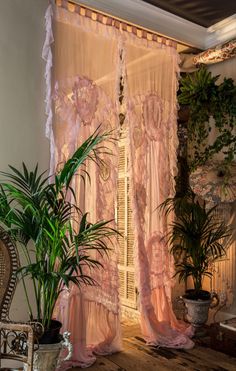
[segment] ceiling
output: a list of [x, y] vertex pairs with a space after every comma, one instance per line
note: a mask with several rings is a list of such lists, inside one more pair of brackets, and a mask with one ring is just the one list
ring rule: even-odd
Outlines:
[[151, 4], [155, 6], [178, 16], [194, 23], [207, 28], [220, 21], [236, 13], [236, 0], [185, 0], [142, 0], [145, 2]]
[[236, 38], [236, 0], [70, 0], [89, 7], [121, 19], [131, 24], [137, 25], [151, 31], [170, 38], [176, 40], [181, 51], [187, 50], [189, 46], [201, 50], [205, 50], [226, 42]]

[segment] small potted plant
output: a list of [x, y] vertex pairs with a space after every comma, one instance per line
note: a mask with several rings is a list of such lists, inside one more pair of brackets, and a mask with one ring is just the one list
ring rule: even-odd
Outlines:
[[215, 261], [225, 255], [231, 239], [232, 233], [231, 228], [217, 215], [216, 210], [217, 206], [207, 208], [205, 202], [200, 202], [192, 191], [188, 190], [186, 194], [180, 197], [169, 198], [159, 206], [165, 213], [175, 212], [175, 219], [170, 225], [170, 230], [168, 234], [168, 240], [170, 247], [170, 253], [174, 256], [176, 264], [176, 271], [175, 275], [179, 276], [179, 282], [183, 281], [187, 284], [190, 278], [192, 282], [193, 288], [186, 291], [182, 298], [185, 304], [187, 311], [187, 320], [196, 327], [202, 325], [207, 321], [209, 308], [212, 302], [212, 293], [203, 290], [203, 281], [204, 277], [211, 277], [212, 273], [210, 268]]
[[[79, 286], [83, 283], [91, 286], [95, 283], [92, 277], [93, 269], [102, 268], [101, 263], [91, 257], [91, 251], [98, 251], [101, 255], [108, 252], [107, 243], [116, 232], [113, 228], [109, 227], [109, 221], [98, 221], [93, 223], [89, 220], [88, 213], [82, 213], [77, 202], [75, 194], [71, 186], [71, 182], [74, 176], [86, 160], [101, 162], [100, 155], [103, 149], [98, 145], [108, 138], [109, 133], [101, 135], [97, 131], [80, 146], [53, 179], [49, 178], [45, 173], [39, 174], [37, 165], [33, 171], [29, 171], [24, 163], [21, 171], [11, 166], [11, 172], [1, 172], [0, 191], [0, 225], [11, 237], [16, 242], [21, 256], [24, 255], [26, 263], [19, 270], [19, 278], [22, 280], [29, 311], [29, 320], [41, 323], [45, 331], [40, 338], [38, 343], [58, 343], [62, 340], [59, 335], [61, 324], [53, 320], [53, 313], [55, 305], [63, 289], [75, 285]], [[30, 278], [33, 284], [34, 295], [28, 293], [26, 277]], [[37, 370], [53, 370], [54, 366], [42, 364]], [[84, 169], [81, 176], [89, 176]], [[85, 266], [90, 268], [85, 270], [91, 274], [84, 273]], [[33, 312], [33, 307], [36, 307], [36, 313]]]

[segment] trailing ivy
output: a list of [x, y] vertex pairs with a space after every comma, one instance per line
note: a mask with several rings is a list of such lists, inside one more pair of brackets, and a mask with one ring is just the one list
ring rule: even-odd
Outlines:
[[[220, 152], [224, 153], [224, 162], [227, 166], [232, 162], [236, 153], [236, 86], [231, 78], [225, 78], [221, 84], [217, 84], [220, 75], [214, 76], [204, 67], [202, 67], [193, 74], [187, 74], [180, 80], [180, 93], [178, 96], [178, 100], [181, 105], [185, 105], [189, 106], [188, 137], [191, 145], [190, 156], [190, 169], [192, 170], [212, 159], [214, 155]], [[211, 130], [211, 126], [210, 119], [212, 116], [216, 130], [216, 136], [214, 142], [209, 144], [209, 134]]]

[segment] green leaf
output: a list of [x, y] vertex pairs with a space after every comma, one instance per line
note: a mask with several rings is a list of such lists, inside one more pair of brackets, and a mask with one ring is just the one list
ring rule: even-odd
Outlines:
[[114, 239], [118, 232], [110, 226], [113, 222], [101, 220], [91, 223], [88, 212], [82, 212], [77, 204], [76, 195], [71, 182], [78, 171], [83, 177], [90, 178], [85, 166], [88, 161], [92, 161], [98, 166], [102, 164], [104, 154], [109, 155], [110, 151], [101, 143], [112, 140], [109, 133], [101, 134], [97, 130], [80, 146], [66, 163], [60, 173], [49, 179], [45, 172], [39, 173], [37, 164], [32, 171], [23, 163], [20, 170], [10, 166], [10, 172], [1, 172], [0, 187], [0, 225], [10, 234], [25, 257], [25, 262], [18, 272], [18, 277], [22, 280], [27, 294], [27, 286], [24, 281], [25, 277], [31, 278], [34, 289], [34, 296], [27, 295], [30, 311], [32, 316], [33, 299], [37, 310], [36, 318], [43, 321], [43, 325], [48, 326], [57, 300], [59, 296], [65, 287], [70, 288], [72, 283], [78, 286], [99, 284], [93, 279], [93, 270], [98, 269], [103, 269], [103, 258], [112, 247]]

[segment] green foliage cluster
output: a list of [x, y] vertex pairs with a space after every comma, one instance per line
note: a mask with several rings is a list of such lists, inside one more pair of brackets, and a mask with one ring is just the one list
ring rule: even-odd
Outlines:
[[170, 251], [174, 256], [176, 260], [176, 273], [179, 277], [179, 281], [187, 281], [188, 277], [192, 277], [195, 291], [197, 296], [202, 287], [203, 279], [206, 276], [210, 277], [212, 273], [209, 268], [214, 261], [225, 255], [226, 250], [230, 243], [232, 234], [231, 228], [222, 220], [216, 216], [216, 206], [207, 209], [205, 203], [201, 204], [197, 199], [193, 192], [189, 190], [184, 197], [179, 197], [169, 198], [158, 207], [167, 214], [174, 211], [177, 219], [170, 224], [170, 231], [168, 235], [168, 241], [170, 245]]
[[[236, 134], [235, 130], [236, 124], [236, 86], [231, 78], [225, 78], [223, 82], [219, 84], [217, 83], [220, 76], [213, 76], [205, 67], [201, 67], [199, 70], [192, 74], [187, 74], [180, 80], [180, 93], [177, 98], [180, 104], [189, 106], [188, 135], [189, 140], [192, 146], [193, 152], [190, 159], [190, 167], [193, 171], [197, 166], [203, 165], [207, 161], [213, 158], [214, 155], [222, 151], [224, 155], [225, 164], [232, 162], [236, 153]], [[213, 118], [217, 129], [217, 135], [213, 143], [209, 144], [208, 140], [211, 129], [209, 121], [211, 117]]]
[[[92, 277], [93, 269], [101, 267], [99, 261], [92, 258], [92, 253], [97, 252], [102, 255], [108, 251], [107, 245], [117, 232], [109, 226], [109, 221], [98, 221], [90, 224], [88, 214], [80, 211], [71, 183], [79, 168], [82, 177], [88, 177], [84, 165], [86, 160], [94, 161], [98, 164], [102, 162], [100, 154], [107, 151], [101, 143], [108, 138], [108, 134], [99, 135], [96, 131], [79, 147], [52, 181], [43, 173], [39, 174], [37, 165], [33, 171], [29, 171], [23, 162], [22, 170], [10, 166], [11, 172], [1, 172], [0, 189], [0, 224], [9, 234], [25, 257], [26, 264], [20, 268], [19, 275], [23, 283], [29, 310], [30, 320], [41, 321], [45, 328], [49, 327], [55, 305], [58, 298], [63, 290], [73, 284], [80, 286], [81, 284], [92, 285], [96, 283]], [[32, 280], [34, 289], [34, 298], [29, 295], [25, 280], [26, 276]], [[33, 302], [35, 302], [37, 311], [36, 316], [33, 312]]]

